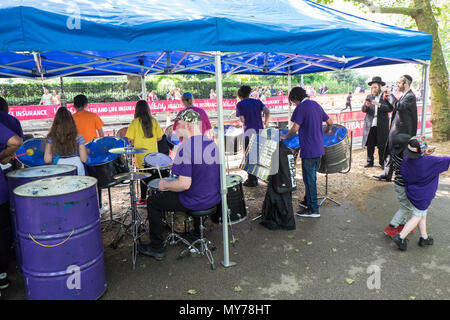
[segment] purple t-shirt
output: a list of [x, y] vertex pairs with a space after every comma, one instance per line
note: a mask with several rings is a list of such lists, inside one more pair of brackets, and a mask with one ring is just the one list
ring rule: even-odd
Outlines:
[[400, 170], [402, 176], [405, 183], [405, 192], [409, 200], [417, 209], [426, 210], [435, 196], [438, 186], [439, 178], [439, 174], [448, 170], [450, 165], [450, 157], [440, 157], [424, 155], [416, 159], [411, 159], [407, 157], [404, 157]]
[[253, 129], [258, 133], [260, 129], [264, 129], [262, 118], [262, 112], [265, 106], [260, 100], [255, 99], [251, 98], [247, 98], [237, 103], [236, 108], [236, 117], [244, 116], [244, 130]]
[[[198, 107], [192, 106], [185, 109], [191, 109], [200, 114], [202, 125], [202, 134], [205, 134], [206, 131], [211, 129], [212, 127], [208, 116], [206, 112], [202, 109]], [[177, 124], [177, 122], [176, 121], [173, 125], [173, 132], [175, 132]], [[181, 111], [176, 115], [178, 116], [182, 111]]]
[[[6, 150], [7, 143], [10, 138], [16, 134], [7, 127], [1, 123], [0, 124], [0, 152], [2, 152], [5, 148]], [[0, 204], [2, 204], [6, 203], [9, 199], [9, 192], [6, 178], [0, 166]]]
[[182, 143], [177, 152], [172, 169], [173, 174], [179, 176], [191, 177], [192, 180], [190, 188], [180, 193], [179, 198], [182, 205], [187, 208], [193, 210], [203, 210], [208, 209], [216, 205], [221, 201], [220, 184], [219, 151], [217, 145], [206, 137], [201, 135], [197, 135], [192, 137]]
[[3, 112], [0, 111], [0, 123], [1, 123], [12, 131], [18, 136], [23, 139], [24, 138], [23, 133], [23, 131], [19, 120], [13, 116], [7, 113]]
[[298, 104], [293, 113], [291, 119], [291, 121], [299, 125], [300, 127], [298, 131], [300, 150], [300, 158], [316, 158], [324, 155], [324, 145], [322, 127], [322, 123], [330, 118], [329, 117], [318, 103], [312, 100], [306, 99], [299, 104]]

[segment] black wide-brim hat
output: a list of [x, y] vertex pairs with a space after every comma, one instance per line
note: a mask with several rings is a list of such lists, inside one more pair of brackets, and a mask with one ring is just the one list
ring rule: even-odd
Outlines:
[[370, 86], [374, 83], [378, 83], [382, 85], [380, 86], [384, 86], [386, 83], [382, 81], [381, 77], [377, 76], [376, 76], [372, 78], [372, 81], [368, 82], [369, 87]]

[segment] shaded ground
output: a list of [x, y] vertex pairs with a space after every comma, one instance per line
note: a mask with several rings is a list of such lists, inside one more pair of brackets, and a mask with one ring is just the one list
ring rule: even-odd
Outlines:
[[[329, 176], [329, 196], [342, 203], [340, 207], [328, 201], [320, 208], [321, 215], [319, 219], [296, 218], [297, 229], [292, 231], [270, 231], [261, 226], [258, 220], [252, 221], [260, 212], [266, 189], [263, 182], [259, 188], [245, 188], [246, 203], [249, 208], [249, 219], [232, 226], [237, 241], [230, 245], [230, 260], [237, 263], [234, 267], [224, 268], [220, 263], [223, 259], [222, 226], [207, 221], [207, 237], [215, 243], [218, 249], [213, 253], [217, 266], [217, 270], [210, 270], [206, 257], [188, 257], [177, 261], [176, 256], [185, 248], [180, 244], [167, 248], [165, 261], [160, 262], [144, 256], [138, 256], [136, 271], [131, 268], [131, 242], [128, 236], [115, 250], [109, 247], [115, 229], [110, 228], [103, 233], [106, 276], [108, 287], [102, 299], [174, 299], [178, 300], [217, 299], [221, 300], [238, 299], [444, 299], [450, 298], [450, 235], [448, 231], [450, 196], [450, 173], [445, 173], [441, 178], [438, 193], [430, 208], [428, 223], [429, 232], [435, 239], [435, 246], [423, 249], [416, 244], [419, 238], [418, 232], [410, 236], [409, 250], [401, 253], [391, 240], [383, 234], [383, 230], [398, 207], [392, 183], [379, 182], [370, 177], [381, 172], [380, 168], [364, 169], [366, 151], [360, 150], [354, 153], [352, 170], [347, 174], [334, 174]], [[113, 188], [113, 208], [116, 216], [126, 210], [129, 201], [128, 186]], [[25, 299], [25, 286], [21, 276], [13, 272], [11, 276], [12, 286], [2, 294], [8, 299]], [[373, 268], [381, 270], [381, 285], [379, 289], [368, 289], [367, 282]], [[298, 209], [297, 201], [303, 197], [303, 187], [300, 165], [297, 164], [298, 188], [294, 195], [294, 210]], [[450, 155], [450, 143], [436, 144], [436, 155]], [[318, 194], [323, 195], [325, 188], [325, 176], [318, 174]], [[102, 200], [107, 203], [106, 191]], [[247, 173], [238, 171], [244, 178]]]

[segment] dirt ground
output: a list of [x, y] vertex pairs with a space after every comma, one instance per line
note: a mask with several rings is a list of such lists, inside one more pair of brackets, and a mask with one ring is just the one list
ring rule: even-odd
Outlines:
[[[361, 149], [352, 152], [352, 162], [350, 171], [345, 174], [338, 173], [329, 175], [328, 188], [328, 196], [333, 199], [339, 202], [345, 201], [350, 201], [363, 213], [366, 209], [366, 197], [372, 189], [387, 184], [373, 178], [373, 175], [378, 175], [384, 172], [379, 165], [371, 168], [363, 168], [366, 161], [366, 150]], [[266, 183], [260, 181], [260, 187], [254, 188], [250, 188], [244, 187], [244, 194], [249, 213], [248, 218], [252, 219], [260, 215], [266, 191]], [[113, 217], [119, 219], [126, 212], [130, 202], [129, 193], [129, 187], [126, 185], [118, 187], [111, 188], [112, 197]], [[297, 201], [303, 200], [304, 192], [304, 186], [301, 174], [301, 162], [298, 158], [296, 168], [297, 190], [293, 192], [294, 210], [298, 209]], [[437, 148], [434, 155], [439, 156], [450, 156], [450, 141], [442, 143], [434, 143], [430, 140], [430, 145]], [[318, 197], [322, 197], [325, 193], [325, 186], [326, 180], [324, 174], [318, 173], [317, 178], [317, 187]], [[242, 170], [230, 170], [229, 174], [238, 174], [245, 180], [248, 174]], [[108, 206], [108, 200], [107, 191], [103, 190], [102, 202]], [[181, 223], [182, 217], [179, 217], [180, 221], [176, 221], [177, 228], [182, 228]], [[105, 213], [102, 220], [107, 220], [110, 218], [109, 213]], [[325, 201], [323, 206], [334, 205], [329, 201]], [[447, 171], [442, 175], [450, 177], [450, 172]], [[142, 209], [139, 209], [145, 217], [147, 213]], [[375, 160], [378, 156], [376, 150]]]

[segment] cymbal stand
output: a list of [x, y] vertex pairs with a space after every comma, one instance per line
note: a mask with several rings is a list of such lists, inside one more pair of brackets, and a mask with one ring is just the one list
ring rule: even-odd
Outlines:
[[[136, 182], [140, 180], [133, 177], [136, 173], [136, 168], [133, 161], [133, 153], [125, 153], [130, 168], [132, 168], [131, 172], [130, 185], [130, 207], [125, 214], [118, 230], [111, 245], [112, 248], [117, 248], [118, 243], [122, 240], [125, 235], [127, 234], [131, 236], [133, 240], [133, 246], [132, 257], [133, 271], [135, 268], [138, 250], [137, 247], [141, 237], [148, 232], [148, 230], [145, 224], [145, 221], [137, 209], [136, 202]], [[125, 221], [131, 214], [131, 222], [126, 225]], [[120, 235], [123, 226], [125, 228], [124, 232]]]

